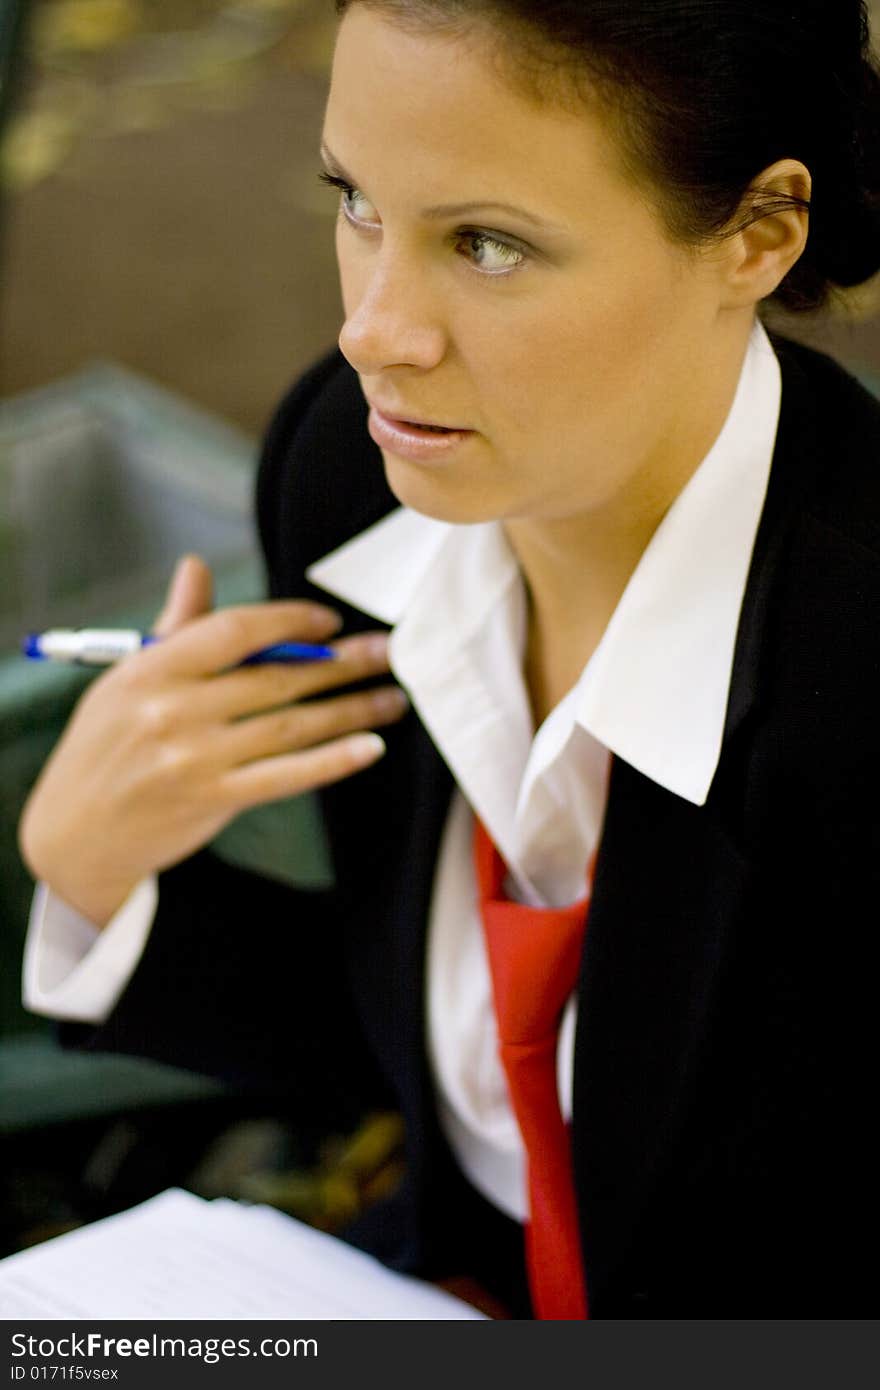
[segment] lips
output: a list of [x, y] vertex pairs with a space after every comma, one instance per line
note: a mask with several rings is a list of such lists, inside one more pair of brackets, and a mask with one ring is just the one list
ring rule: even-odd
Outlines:
[[474, 431], [453, 426], [444, 426], [436, 422], [388, 414], [371, 402], [368, 420], [368, 430], [375, 443], [390, 453], [417, 462], [434, 462], [447, 457], [474, 436]]
[[374, 402], [369, 402], [373, 409], [386, 419], [396, 424], [441, 432], [464, 432], [466, 428], [456, 424], [450, 425], [439, 422], [402, 409], [393, 409], [384, 407]]

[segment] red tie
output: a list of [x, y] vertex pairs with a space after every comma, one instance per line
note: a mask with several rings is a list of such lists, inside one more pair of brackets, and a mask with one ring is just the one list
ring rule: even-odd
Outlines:
[[531, 908], [503, 897], [505, 864], [478, 818], [475, 822], [474, 852], [481, 910], [491, 974], [499, 1038], [499, 1052], [527, 1157], [530, 1218], [526, 1225], [526, 1257], [533, 1308], [539, 1319], [576, 1320], [588, 1318], [568, 1129], [563, 1120], [558, 1099], [556, 1059], [558, 1032], [562, 1011], [576, 983], [589, 898], [562, 908]]

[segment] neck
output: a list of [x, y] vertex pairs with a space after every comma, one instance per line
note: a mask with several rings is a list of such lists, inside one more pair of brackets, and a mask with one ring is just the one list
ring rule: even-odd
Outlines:
[[693, 375], [683, 397], [686, 409], [671, 415], [642, 457], [626, 475], [622, 487], [593, 510], [563, 517], [511, 519], [505, 522], [505, 532], [523, 573], [528, 599], [528, 633], [526, 672], [536, 725], [572, 686], [597, 646], [635, 568], [663, 517], [718, 438], [734, 399], [748, 342], [748, 331], [737, 335], [710, 372], [703, 374], [704, 389], [696, 389]]

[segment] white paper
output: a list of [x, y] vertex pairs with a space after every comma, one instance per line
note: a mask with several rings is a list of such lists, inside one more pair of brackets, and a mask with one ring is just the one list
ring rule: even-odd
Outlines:
[[245, 1206], [224, 1198], [209, 1202], [178, 1189], [171, 1189], [131, 1210], [68, 1233], [0, 1261], [0, 1317], [4, 1319], [221, 1319], [424, 1320], [479, 1319], [484, 1316], [462, 1301], [420, 1281], [389, 1271], [372, 1257], [269, 1207]]

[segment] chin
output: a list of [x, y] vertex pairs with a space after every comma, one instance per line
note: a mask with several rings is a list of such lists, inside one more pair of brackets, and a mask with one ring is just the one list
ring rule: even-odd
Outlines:
[[463, 479], [461, 473], [451, 467], [411, 463], [383, 450], [382, 455], [388, 486], [401, 504], [411, 510], [433, 518], [453, 524], [473, 524], [500, 519], [505, 510], [498, 499], [492, 499], [486, 490], [473, 485], [473, 479]]

